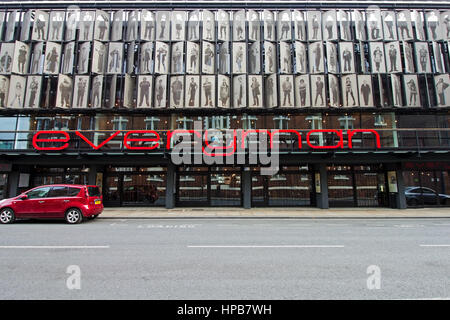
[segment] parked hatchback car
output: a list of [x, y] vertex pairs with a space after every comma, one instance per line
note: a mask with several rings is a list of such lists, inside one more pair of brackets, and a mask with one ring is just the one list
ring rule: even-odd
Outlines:
[[11, 223], [18, 219], [24, 218], [27, 219], [41, 218], [58, 219], [65, 219], [66, 223], [73, 224], [79, 223], [85, 218], [95, 218], [103, 211], [102, 196], [99, 187], [88, 185], [72, 185], [58, 184], [56, 185], [46, 185], [37, 187], [23, 193], [18, 196], [0, 201], [0, 222], [4, 224]]
[[435, 205], [439, 204], [443, 205], [450, 204], [450, 195], [437, 193], [436, 191], [429, 188], [423, 187], [405, 187], [405, 195], [408, 206], [429, 205]]

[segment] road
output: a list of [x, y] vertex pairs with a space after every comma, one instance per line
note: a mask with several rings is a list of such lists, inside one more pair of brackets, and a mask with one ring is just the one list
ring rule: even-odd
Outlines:
[[19, 221], [12, 225], [1, 225], [0, 256], [0, 299], [441, 299], [450, 297], [450, 220], [446, 219], [100, 219], [76, 225], [69, 225], [56, 221]]

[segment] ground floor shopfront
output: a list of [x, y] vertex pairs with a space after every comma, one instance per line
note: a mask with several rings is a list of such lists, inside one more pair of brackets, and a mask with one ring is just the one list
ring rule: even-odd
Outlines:
[[102, 187], [105, 206], [112, 207], [128, 206], [192, 207], [309, 207], [330, 208], [337, 207], [383, 207], [398, 208], [432, 206], [449, 206], [450, 202], [445, 195], [450, 195], [450, 162], [404, 162], [379, 164], [306, 163], [281, 166], [276, 174], [268, 176], [261, 173], [261, 166], [175, 166], [171, 164], [130, 166], [107, 164], [93, 164], [78, 166], [25, 165], [18, 167], [14, 165], [2, 165], [0, 175], [0, 194], [2, 198], [13, 196], [32, 187], [45, 184], [65, 183], [82, 184], [96, 184]]

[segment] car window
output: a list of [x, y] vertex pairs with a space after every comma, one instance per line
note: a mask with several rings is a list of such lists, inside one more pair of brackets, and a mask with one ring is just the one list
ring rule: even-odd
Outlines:
[[48, 192], [47, 197], [66, 197], [67, 195], [67, 187], [59, 186], [55, 187], [52, 187], [50, 191]]
[[430, 189], [426, 188], [422, 188], [423, 193], [432, 194], [434, 194], [434, 191]]
[[80, 188], [70, 187], [68, 189], [68, 195], [69, 197], [73, 197], [78, 195], [80, 191]]
[[43, 188], [38, 188], [30, 191], [27, 193], [26, 194], [28, 198], [28, 199], [45, 198], [50, 189], [50, 187], [41, 187]]
[[100, 190], [98, 187], [88, 187], [88, 195], [92, 197], [96, 196], [100, 196], [101, 195]]
[[421, 193], [421, 192], [420, 188], [412, 188], [407, 191], [410, 193]]

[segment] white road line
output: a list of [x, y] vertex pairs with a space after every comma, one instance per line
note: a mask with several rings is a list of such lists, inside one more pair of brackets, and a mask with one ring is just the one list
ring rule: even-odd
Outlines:
[[438, 244], [432, 245], [428, 244], [430, 245], [421, 244], [420, 247], [450, 247], [450, 244]]
[[190, 248], [342, 248], [345, 246], [341, 245], [191, 245], [186, 247]]
[[409, 298], [403, 299], [405, 298], [399, 299], [394, 299], [397, 300], [450, 300], [450, 297], [434, 297], [432, 298]]
[[108, 249], [111, 247], [109, 246], [0, 246], [0, 249]]

